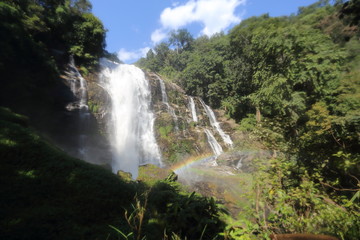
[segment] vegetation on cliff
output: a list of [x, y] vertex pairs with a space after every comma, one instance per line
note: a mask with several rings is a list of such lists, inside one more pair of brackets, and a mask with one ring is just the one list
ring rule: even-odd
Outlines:
[[[139, 66], [159, 73], [183, 87], [187, 94], [200, 97], [213, 107], [225, 110], [227, 115], [238, 122], [242, 131], [261, 142], [274, 152], [271, 161], [253, 160], [252, 175], [253, 190], [243, 205], [237, 218], [228, 220], [226, 226], [222, 218], [223, 210], [214, 199], [184, 192], [172, 175], [164, 180], [160, 170], [153, 166], [141, 167], [139, 181], [126, 180], [126, 175], [117, 176], [104, 169], [70, 157], [35, 133], [31, 124], [39, 126], [50, 125], [49, 116], [56, 118], [55, 111], [65, 105], [62, 94], [69, 90], [58, 80], [62, 66], [72, 54], [83, 73], [96, 69], [99, 56], [106, 56], [116, 61], [115, 55], [105, 52], [105, 30], [100, 20], [91, 13], [91, 3], [85, 0], [0, 0], [0, 70], [1, 76], [0, 105], [29, 115], [29, 119], [4, 108], [0, 108], [0, 186], [2, 193], [0, 200], [0, 239], [143, 239], [185, 239], [268, 239], [271, 233], [294, 233], [305, 232], [329, 234], [342, 239], [357, 239], [360, 234], [360, 138], [360, 83], [359, 0], [339, 1], [333, 6], [324, 0], [300, 9], [297, 15], [273, 18], [265, 15], [248, 19], [232, 29], [229, 34], [220, 33], [210, 37], [203, 36], [195, 39], [184, 29], [172, 32], [168, 42], [159, 44], [138, 62]], [[179, 141], [169, 133], [174, 126], [170, 116], [164, 115], [158, 128], [161, 141], [169, 145], [169, 162], [181, 159], [176, 153], [189, 154], [191, 142], [186, 139]], [[95, 112], [101, 107], [97, 102], [91, 102], [90, 109]], [[155, 180], [152, 176], [162, 176]]]
[[257, 195], [251, 214], [255, 212], [256, 224], [247, 221], [252, 217], [239, 217], [247, 227], [235, 228], [236, 237], [251, 237], [262, 232], [266, 237], [272, 232], [312, 232], [333, 234], [343, 239], [356, 239], [359, 234], [360, 152], [359, 126], [360, 108], [359, 67], [360, 61], [359, 0], [338, 1], [333, 6], [329, 1], [321, 0], [307, 7], [300, 8], [298, 14], [286, 17], [269, 17], [267, 14], [245, 20], [226, 34], [221, 33], [210, 37], [205, 36], [194, 39], [182, 30], [171, 34], [170, 41], [161, 43], [147, 53], [146, 58], [140, 59], [138, 65], [159, 73], [174, 81], [184, 88], [187, 94], [201, 97], [212, 106], [224, 109], [229, 117], [236, 119], [240, 125], [240, 129], [247, 131], [274, 151], [272, 163], [263, 162], [263, 167], [258, 167], [254, 174], [260, 180], [254, 185]]
[[[143, 179], [136, 182], [115, 175], [102, 167], [92, 165], [69, 156], [37, 134], [34, 129], [52, 128], [69, 129], [59, 126], [69, 124], [63, 121], [64, 107], [67, 103], [67, 96], [71, 95], [70, 89], [64, 84], [60, 77], [64, 64], [68, 63], [70, 55], [73, 55], [78, 66], [85, 74], [90, 70], [96, 70], [99, 57], [104, 56], [116, 60], [115, 56], [104, 51], [105, 30], [100, 20], [91, 13], [91, 3], [86, 0], [0, 0], [0, 70], [1, 74], [0, 105], [29, 116], [29, 118], [14, 113], [5, 107], [0, 109], [0, 185], [1, 190], [0, 211], [0, 239], [119, 239], [124, 234], [133, 236], [128, 239], [137, 238], [160, 239], [166, 236], [188, 237], [194, 239], [202, 237], [212, 238], [224, 230], [224, 223], [219, 217], [222, 211], [213, 199], [183, 192], [178, 184], [171, 182], [172, 178], [163, 180]], [[97, 106], [90, 104], [94, 111]]]

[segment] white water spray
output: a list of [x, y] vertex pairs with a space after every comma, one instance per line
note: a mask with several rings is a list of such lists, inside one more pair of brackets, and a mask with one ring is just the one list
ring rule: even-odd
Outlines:
[[193, 97], [189, 96], [189, 105], [191, 112], [193, 121], [196, 122], [198, 122], [198, 119], [196, 111], [195, 103]]
[[83, 112], [87, 112], [88, 108], [87, 101], [87, 85], [86, 80], [85, 80], [77, 69], [75, 65], [74, 59], [71, 55], [69, 65], [69, 72], [68, 70], [67, 74], [69, 77], [68, 81], [69, 81], [71, 92], [76, 96], [78, 100], [69, 104], [68, 104], [66, 108], [70, 111], [77, 109], [78, 109]]
[[76, 100], [70, 103], [66, 107], [67, 110], [70, 111], [78, 112], [79, 119], [78, 136], [79, 136], [78, 141], [76, 157], [78, 157], [85, 160], [89, 160], [89, 156], [87, 154], [88, 149], [87, 144], [87, 140], [88, 136], [86, 134], [88, 127], [90, 118], [90, 114], [88, 110], [87, 99], [87, 83], [78, 70], [75, 63], [73, 56], [70, 56], [70, 60], [68, 66], [67, 71], [65, 71], [67, 82], [69, 83], [71, 92], [72, 92]]
[[155, 139], [154, 132], [154, 115], [151, 111], [150, 107], [151, 97], [149, 85], [142, 70], [132, 65], [118, 64], [113, 63], [106, 60], [101, 60], [101, 63], [104, 68], [101, 73], [102, 86], [107, 90], [111, 97], [112, 105], [112, 122], [110, 126], [110, 131], [111, 141], [113, 148], [113, 157], [112, 168], [114, 172], [121, 170], [132, 173], [134, 180], [138, 174], [138, 165], [149, 164], [161, 165], [161, 158], [160, 151]]
[[224, 132], [221, 128], [219, 122], [217, 122], [215, 115], [211, 108], [207, 105], [206, 105], [204, 101], [200, 98], [200, 101], [204, 108], [210, 121], [210, 123], [217, 131], [220, 135], [224, 142], [227, 146], [232, 147], [233, 143], [230, 137], [230, 136], [225, 133]]
[[158, 76], [157, 77], [159, 81], [162, 95], [162, 101], [167, 107], [168, 111], [173, 118], [175, 125], [175, 130], [179, 131], [178, 124], [178, 119], [174, 110], [170, 105], [168, 101], [168, 98], [166, 92], [166, 88], [163, 80]]
[[244, 156], [242, 156], [239, 160], [235, 168], [236, 169], [238, 170], [241, 169], [241, 168], [243, 164], [242, 161], [243, 163]]
[[222, 153], [223, 153], [223, 150], [221, 146], [217, 141], [213, 135], [210, 130], [206, 129], [204, 129], [204, 133], [205, 132], [207, 136], [208, 142], [214, 154], [215, 155], [211, 158], [212, 162], [212, 166], [216, 166], [218, 165], [216, 159], [217, 161], [217, 157]]

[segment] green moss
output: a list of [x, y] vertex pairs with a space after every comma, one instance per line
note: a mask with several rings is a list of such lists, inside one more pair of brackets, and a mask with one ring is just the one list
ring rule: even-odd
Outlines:
[[89, 71], [86, 67], [82, 66], [81, 65], [80, 69], [79, 69], [82, 76], [88, 76], [89, 75]]
[[179, 139], [176, 141], [172, 141], [170, 145], [168, 147], [168, 152], [169, 156], [168, 157], [168, 161], [171, 163], [175, 163], [181, 160], [183, 160], [184, 156], [188, 155], [192, 150], [192, 144], [190, 140], [186, 139]]
[[173, 127], [172, 125], [167, 125], [165, 126], [160, 126], [158, 130], [161, 138], [165, 139], [169, 139], [170, 135], [171, 131], [172, 133]]
[[191, 121], [189, 125], [191, 129], [192, 128], [194, 128], [199, 124], [197, 122]]
[[150, 186], [152, 186], [158, 182], [160, 180], [164, 180], [170, 175], [173, 173], [170, 169], [164, 169], [152, 164], [148, 164], [139, 167], [139, 174], [137, 180], [145, 183]]
[[89, 109], [92, 113], [98, 113], [99, 109], [100, 109], [100, 105], [97, 103], [93, 101], [88, 101], [88, 105]]

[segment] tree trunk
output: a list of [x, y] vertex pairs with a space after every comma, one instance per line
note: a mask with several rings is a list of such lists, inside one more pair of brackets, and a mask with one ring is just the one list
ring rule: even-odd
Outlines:
[[256, 119], [257, 123], [260, 123], [261, 121], [261, 115], [260, 108], [258, 107], [256, 107]]

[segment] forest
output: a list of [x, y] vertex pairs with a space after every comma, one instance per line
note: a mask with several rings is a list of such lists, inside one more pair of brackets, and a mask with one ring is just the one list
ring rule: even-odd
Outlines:
[[[194, 39], [186, 29], [180, 29], [171, 33], [169, 41], [160, 43], [137, 63], [140, 67], [159, 73], [183, 87], [189, 95], [201, 97], [213, 107], [224, 109], [229, 118], [233, 118], [240, 123], [240, 128], [256, 136], [278, 153], [269, 167], [259, 166], [257, 189], [261, 198], [257, 207], [258, 224], [242, 231], [249, 232], [267, 229], [290, 228], [296, 231], [312, 231], [327, 226], [346, 240], [359, 234], [359, 171], [360, 157], [359, 153], [360, 61], [359, 23], [360, 1], [348, 1], [331, 4], [327, 1], [319, 1], [309, 6], [300, 8], [297, 14], [285, 17], [270, 17], [266, 14], [244, 20], [227, 34], [222, 33], [209, 37], [205, 36]], [[261, 214], [271, 211], [267, 219]]]
[[81, 73], [87, 78], [99, 71], [99, 58], [104, 57], [120, 63], [115, 53], [106, 52], [106, 30], [100, 20], [91, 13], [91, 3], [87, 0], [0, 0], [0, 70], [1, 78], [0, 101], [0, 239], [268, 239], [272, 234], [287, 233], [306, 233], [331, 235], [341, 239], [357, 239], [360, 235], [360, 0], [334, 1], [320, 0], [309, 6], [299, 8], [298, 13], [290, 16], [271, 17], [267, 14], [246, 19], [226, 33], [194, 38], [185, 28], [171, 32], [167, 41], [158, 44], [135, 64], [143, 69], [158, 74], [183, 88], [188, 95], [200, 97], [213, 108], [225, 111], [226, 117], [238, 122], [238, 130], [260, 142], [273, 152], [270, 162], [259, 159], [253, 162], [252, 183], [253, 197], [249, 197], [250, 207], [244, 207], [237, 218], [230, 217], [226, 210], [216, 199], [185, 191], [172, 174], [162, 179], [150, 179], [140, 171], [140, 180], [134, 182], [126, 176], [117, 176], [99, 166], [92, 165], [69, 156], [46, 140], [37, 130], [47, 123], [50, 115], [64, 103], [57, 92], [64, 87], [57, 81], [69, 56], [73, 56]]

